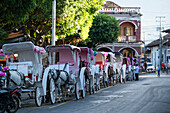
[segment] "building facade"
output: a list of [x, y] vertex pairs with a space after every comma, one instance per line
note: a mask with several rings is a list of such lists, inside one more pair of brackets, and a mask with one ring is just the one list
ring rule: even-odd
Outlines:
[[118, 5], [110, 1], [107, 1], [105, 5], [104, 4], [103, 9], [99, 10], [100, 13], [105, 13], [111, 16], [111, 17], [115, 17], [118, 21], [119, 19], [119, 24], [121, 28], [120, 30], [120, 34], [116, 41], [114, 43], [110, 43], [102, 44], [97, 47], [98, 51], [106, 51], [121, 52], [124, 58], [125, 57], [133, 57], [140, 58], [141, 54], [141, 17], [142, 16], [140, 12], [140, 7], [121, 7]]
[[170, 33], [166, 35], [165, 35], [162, 40], [162, 56], [160, 56], [160, 39], [155, 40], [147, 45], [147, 48], [150, 48], [151, 52], [151, 60], [152, 64], [156, 67], [158, 65], [160, 65], [160, 57], [162, 57], [162, 63], [166, 63], [168, 61], [170, 64]]

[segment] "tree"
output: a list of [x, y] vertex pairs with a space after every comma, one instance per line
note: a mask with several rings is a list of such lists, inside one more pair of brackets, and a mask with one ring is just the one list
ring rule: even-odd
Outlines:
[[[92, 25], [93, 20], [96, 15], [98, 10], [102, 8], [102, 6], [105, 2], [105, 0], [70, 0], [66, 2], [64, 0], [62, 4], [57, 4], [58, 7], [63, 7], [60, 13], [59, 11], [57, 15], [58, 15], [59, 23], [58, 21], [57, 26], [56, 34], [58, 37], [59, 38], [66, 38], [65, 41], [66, 43], [70, 42], [74, 42], [74, 40], [79, 39], [83, 39], [83, 40], [88, 38], [88, 35], [89, 29]], [[66, 5], [63, 5], [64, 4]]]
[[[114, 19], [116, 18], [110, 16], [106, 14], [101, 14], [99, 13], [95, 18], [93, 22], [93, 24], [91, 28], [90, 27], [89, 37], [91, 41], [92, 42], [88, 41], [88, 45], [94, 47], [95, 47], [100, 44], [103, 43], [111, 43], [115, 41], [119, 35], [120, 31], [120, 27], [118, 21], [118, 20]], [[83, 41], [82, 44], [84, 43]]]
[[[51, 29], [52, 23], [51, 19], [52, 15], [52, 1], [54, 0], [13, 0], [10, 4], [11, 0], [2, 0], [6, 2], [4, 2], [3, 6], [9, 6], [7, 10], [6, 7], [2, 10], [3, 16], [1, 17], [3, 17], [0, 21], [3, 24], [0, 24], [0, 28], [4, 29], [10, 33], [14, 28], [21, 27], [23, 31], [27, 32], [29, 40], [31, 40], [34, 44], [38, 45], [42, 44], [44, 40], [48, 40], [51, 36]], [[104, 4], [104, 0], [56, 0], [56, 11], [57, 15], [56, 22], [56, 37], [61, 39], [61, 38], [78, 36], [79, 38], [86, 39], [88, 36], [89, 29], [92, 24], [93, 19], [94, 17], [97, 13], [96, 12], [102, 7], [100, 6]], [[13, 8], [14, 7], [10, 7], [12, 4], [17, 11], [15, 12]], [[8, 15], [10, 19], [8, 22]]]
[[1, 16], [0, 17], [0, 39], [2, 44], [3, 39], [8, 37], [8, 34], [15, 30], [20, 24], [20, 22], [22, 22], [28, 19], [28, 13], [32, 11], [33, 11], [36, 6], [36, 0], [1, 0], [0, 3], [0, 10], [1, 8], [0, 12]]

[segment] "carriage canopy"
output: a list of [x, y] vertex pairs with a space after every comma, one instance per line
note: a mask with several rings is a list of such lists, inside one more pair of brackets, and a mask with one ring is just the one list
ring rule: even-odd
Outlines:
[[[47, 51], [49, 55], [48, 54], [49, 58], [49, 61], [50, 65], [60, 64], [64, 64], [68, 63], [70, 65], [74, 65], [74, 68], [77, 69], [79, 68], [80, 62], [80, 55], [81, 51], [80, 48], [72, 45], [48, 45], [46, 48]], [[69, 70], [73, 70], [71, 68], [71, 66]]]
[[39, 63], [41, 62], [39, 57], [41, 57], [41, 55], [45, 53], [45, 49], [41, 47], [35, 46], [34, 45], [32, 42], [23, 42], [19, 43], [14, 43], [8, 44], [4, 44], [2, 48], [3, 48], [3, 53], [6, 55], [12, 55], [17, 54], [18, 58], [19, 63], [20, 62], [31, 61], [34, 63]]

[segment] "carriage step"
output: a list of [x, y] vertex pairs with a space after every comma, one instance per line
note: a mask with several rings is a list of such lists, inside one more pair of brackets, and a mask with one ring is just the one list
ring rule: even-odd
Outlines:
[[35, 88], [30, 88], [28, 89], [23, 89], [20, 91], [25, 92], [31, 92], [35, 91]]

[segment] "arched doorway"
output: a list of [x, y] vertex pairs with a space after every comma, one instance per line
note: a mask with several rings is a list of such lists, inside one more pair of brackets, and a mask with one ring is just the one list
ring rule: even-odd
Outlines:
[[127, 57], [130, 58], [131, 63], [132, 65], [132, 58], [138, 58], [138, 52], [133, 48], [129, 48], [131, 47], [127, 48], [129, 47], [125, 48], [121, 48], [119, 51], [122, 55], [124, 58], [123, 59], [123, 63], [126, 64], [127, 62]]
[[121, 48], [118, 52], [120, 52], [123, 56], [124, 57], [135, 57], [133, 58], [137, 57], [136, 58], [140, 55], [138, 53], [134, 48], [130, 47], [123, 47], [125, 48]]

